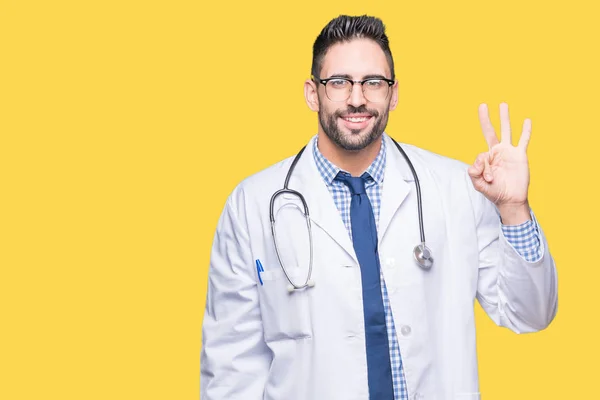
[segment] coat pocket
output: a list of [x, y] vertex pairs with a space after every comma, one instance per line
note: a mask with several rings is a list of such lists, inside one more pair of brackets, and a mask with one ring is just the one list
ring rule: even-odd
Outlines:
[[[266, 269], [261, 275], [263, 284], [259, 285], [261, 313], [262, 317], [265, 341], [270, 342], [285, 340], [294, 340], [312, 337], [312, 328], [310, 314], [310, 292], [312, 287], [291, 291], [289, 290], [290, 284], [281, 267]], [[307, 276], [302, 274], [303, 269], [296, 267], [286, 267], [291, 279], [297, 284], [303, 284]]]

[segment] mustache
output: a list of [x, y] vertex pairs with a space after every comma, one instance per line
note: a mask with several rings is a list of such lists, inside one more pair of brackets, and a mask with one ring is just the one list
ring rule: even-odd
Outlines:
[[333, 114], [337, 117], [343, 117], [347, 115], [352, 114], [364, 113], [369, 114], [373, 117], [378, 117], [379, 115], [378, 111], [376, 110], [370, 110], [364, 105], [359, 106], [361, 107], [355, 107], [349, 104], [347, 110], [338, 110]]

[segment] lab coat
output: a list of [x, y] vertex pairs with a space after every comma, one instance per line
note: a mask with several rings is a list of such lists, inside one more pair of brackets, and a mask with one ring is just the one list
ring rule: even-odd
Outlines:
[[[291, 293], [272, 240], [269, 210], [271, 195], [282, 187], [293, 157], [288, 158], [245, 179], [232, 192], [219, 219], [211, 253], [206, 304], [202, 333], [200, 396], [201, 400], [369, 400], [360, 269], [351, 239], [332, 197], [318, 171], [312, 153], [316, 136], [310, 140], [293, 173], [289, 187], [302, 193], [309, 208], [313, 247], [312, 277], [316, 286]], [[427, 271], [418, 267], [413, 258], [413, 248], [420, 242], [416, 190], [410, 169], [389, 137], [385, 134], [387, 156], [378, 229], [379, 251], [382, 270], [392, 308], [410, 400], [479, 400], [474, 303], [476, 299], [495, 323], [518, 333], [533, 332], [546, 328], [555, 316], [557, 308], [557, 274], [544, 234], [540, 231], [543, 256], [539, 261], [529, 262], [522, 258], [504, 237], [497, 208], [472, 186], [466, 164], [408, 144], [401, 144], [415, 167], [421, 187], [426, 243], [433, 253], [434, 265]], [[309, 266], [310, 244], [305, 221], [296, 206], [302, 208], [302, 202], [288, 194], [278, 197], [274, 203], [278, 241], [282, 259], [291, 277], [299, 284], [305, 282]], [[257, 272], [257, 258], [265, 271]]]

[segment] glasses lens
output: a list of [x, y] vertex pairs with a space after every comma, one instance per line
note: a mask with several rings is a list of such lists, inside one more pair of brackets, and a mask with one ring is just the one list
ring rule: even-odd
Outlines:
[[326, 85], [326, 94], [328, 98], [332, 101], [345, 101], [350, 95], [352, 88], [351, 83], [346, 80], [340, 79], [333, 79], [328, 81]]
[[389, 89], [389, 85], [386, 81], [378, 79], [375, 79], [366, 81], [363, 85], [363, 92], [366, 99], [371, 102], [381, 102], [386, 100], [388, 93]]

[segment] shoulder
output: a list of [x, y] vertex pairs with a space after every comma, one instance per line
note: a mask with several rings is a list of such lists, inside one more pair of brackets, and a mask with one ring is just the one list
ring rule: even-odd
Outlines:
[[421, 168], [426, 170], [433, 175], [436, 176], [449, 178], [450, 177], [463, 177], [467, 174], [468, 164], [460, 160], [431, 151], [411, 144], [403, 143], [399, 143], [410, 159], [416, 163], [420, 164]]
[[494, 214], [498, 214], [492, 203], [483, 194], [476, 190], [468, 173], [469, 164], [460, 160], [446, 156], [409, 144], [401, 144], [402, 148], [406, 151], [407, 155], [418, 165], [421, 173], [425, 173], [432, 178], [442, 197], [447, 201], [453, 201], [458, 207], [466, 205], [470, 206], [476, 216], [480, 216], [485, 213]]
[[404, 143], [399, 143], [401, 147], [405, 152], [416, 170], [420, 181], [430, 179], [434, 186], [446, 198], [468, 199], [472, 202], [480, 203], [484, 201], [480, 193], [475, 190], [468, 172], [469, 164], [458, 159], [443, 155], [427, 149], [422, 148], [412, 144]]
[[263, 169], [251, 174], [239, 182], [231, 191], [226, 202], [235, 208], [242, 207], [250, 203], [255, 203], [260, 201], [264, 201], [265, 196], [270, 197], [273, 192], [283, 187], [286, 175], [291, 165], [295, 155], [291, 155]]

